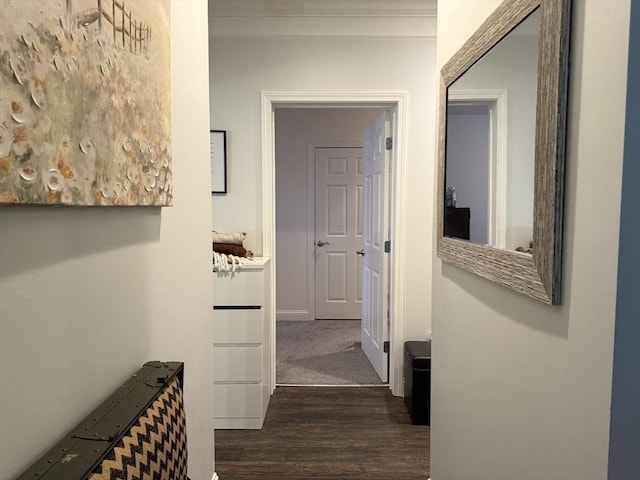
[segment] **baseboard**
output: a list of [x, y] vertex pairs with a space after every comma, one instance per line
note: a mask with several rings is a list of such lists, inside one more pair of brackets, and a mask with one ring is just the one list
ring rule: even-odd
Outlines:
[[263, 426], [263, 418], [214, 418], [214, 429], [227, 430], [241, 429], [248, 430], [260, 430]]
[[277, 310], [276, 313], [276, 321], [311, 321], [315, 320], [311, 314], [308, 310], [286, 310], [288, 311], [281, 310]]

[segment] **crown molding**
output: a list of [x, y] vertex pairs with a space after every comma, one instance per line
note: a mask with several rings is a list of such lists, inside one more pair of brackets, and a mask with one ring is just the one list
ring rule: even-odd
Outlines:
[[425, 18], [421, 17], [396, 19], [368, 18], [299, 18], [294, 21], [289, 18], [238, 18], [234, 17], [222, 18], [218, 17], [209, 20], [209, 37], [284, 37], [289, 38], [324, 37], [414, 39], [427, 38], [435, 38], [437, 27], [435, 18]]
[[384, 18], [425, 17], [435, 18], [437, 11], [436, 0], [209, 0], [209, 18], [229, 17], [244, 18], [250, 17], [281, 17], [298, 18], [303, 17], [354, 18]]
[[370, 37], [393, 38], [435, 38], [436, 30], [436, 0], [209, 0], [209, 37]]

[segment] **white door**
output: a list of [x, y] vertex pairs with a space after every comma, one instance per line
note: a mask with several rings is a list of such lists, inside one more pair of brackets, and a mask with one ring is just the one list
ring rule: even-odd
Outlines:
[[316, 319], [361, 319], [361, 271], [362, 257], [355, 252], [362, 250], [362, 214], [363, 210], [362, 161], [362, 148], [315, 148], [316, 173], [315, 180], [315, 243], [316, 269]]
[[386, 140], [389, 135], [390, 125], [386, 113], [379, 117], [365, 132], [364, 141], [364, 193], [363, 280], [363, 292], [361, 334], [362, 348], [375, 370], [383, 381], [388, 381], [388, 354], [384, 352], [384, 343], [389, 339], [388, 288], [388, 264], [389, 254], [384, 252], [384, 245], [389, 236], [388, 222], [389, 218], [387, 202], [388, 190], [389, 152], [386, 148]]

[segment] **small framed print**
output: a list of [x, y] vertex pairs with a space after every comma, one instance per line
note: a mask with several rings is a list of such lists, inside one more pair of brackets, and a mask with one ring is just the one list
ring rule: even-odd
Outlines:
[[210, 130], [210, 149], [211, 171], [211, 189], [212, 193], [220, 193], [227, 194], [227, 188], [226, 130]]

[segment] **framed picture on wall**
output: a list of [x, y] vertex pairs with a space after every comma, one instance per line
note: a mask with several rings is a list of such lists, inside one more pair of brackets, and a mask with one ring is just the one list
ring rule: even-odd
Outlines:
[[211, 171], [211, 177], [212, 193], [227, 193], [227, 175], [226, 142], [226, 131], [222, 130], [210, 130], [210, 149]]
[[23, 0], [19, 2], [2, 1], [0, 17], [0, 105], [0, 205], [121, 207], [126, 206], [164, 207], [173, 205], [170, 56], [171, 50], [170, 1], [121, 1]]

